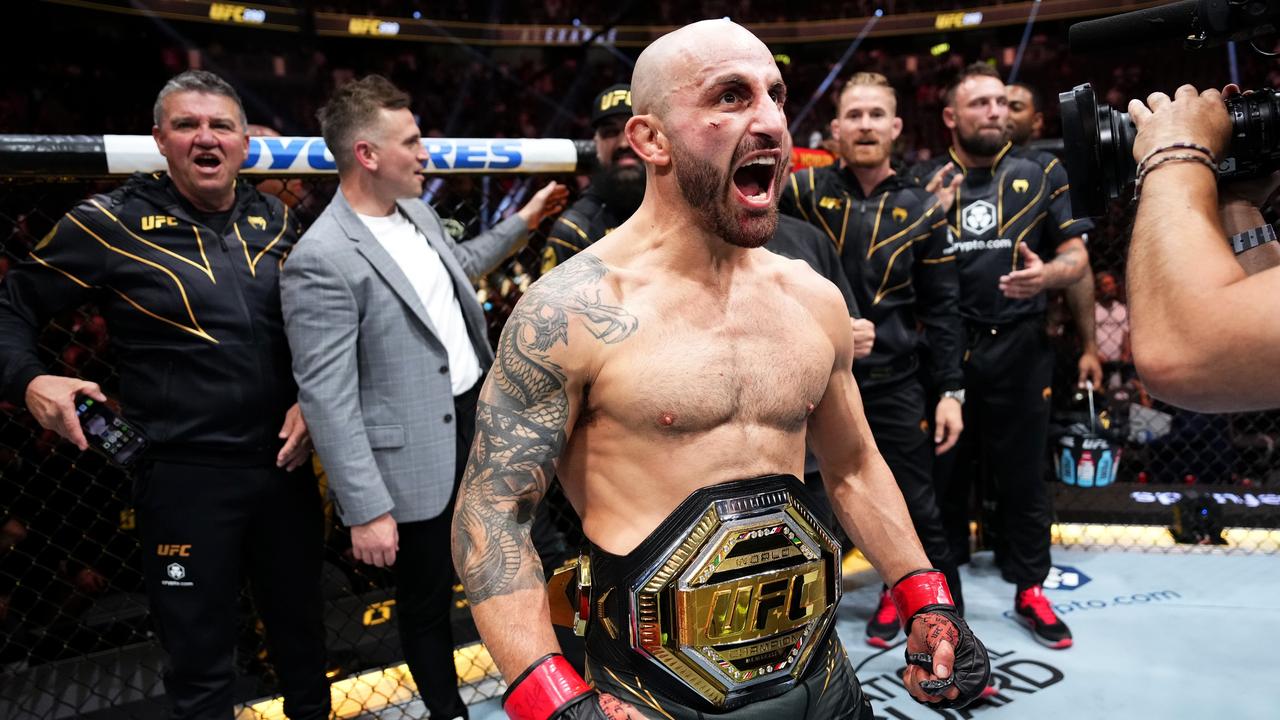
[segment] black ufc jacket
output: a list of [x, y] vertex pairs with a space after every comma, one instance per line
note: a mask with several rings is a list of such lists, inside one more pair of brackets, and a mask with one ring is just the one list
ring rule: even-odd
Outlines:
[[24, 260], [0, 282], [0, 387], [6, 399], [24, 406], [25, 388], [35, 376], [49, 372], [37, 356], [37, 335], [54, 314], [92, 300], [101, 308], [118, 358], [122, 412], [154, 442], [153, 456], [227, 465], [270, 461], [282, 443], [276, 436], [296, 394], [280, 304], [279, 276], [284, 260], [299, 236], [297, 220], [282, 203], [238, 179], [235, 202], [223, 234], [192, 218], [168, 175], [138, 173], [115, 191], [88, 199], [66, 214]]
[[959, 289], [954, 255], [950, 252], [945, 218], [934, 197], [913, 182], [893, 174], [865, 196], [853, 172], [836, 166], [803, 169], [790, 176], [780, 199], [780, 211], [812, 223], [826, 234], [839, 254], [860, 312], [877, 326], [872, 354], [856, 363], [853, 369], [862, 387], [891, 383], [916, 372], [918, 352], [927, 351], [933, 384], [940, 390], [960, 389], [963, 381], [961, 366], [961, 324], [957, 306]]

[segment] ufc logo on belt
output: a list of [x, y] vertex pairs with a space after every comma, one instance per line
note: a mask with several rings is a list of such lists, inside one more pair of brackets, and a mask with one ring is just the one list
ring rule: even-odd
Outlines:
[[789, 577], [772, 578], [762, 581], [749, 578], [707, 588], [711, 593], [710, 608], [704, 612], [699, 642], [713, 641], [717, 643], [726, 643], [758, 639], [794, 629], [798, 625], [810, 619], [825, 606], [824, 578], [820, 562], [812, 562], [802, 566], [801, 571]]

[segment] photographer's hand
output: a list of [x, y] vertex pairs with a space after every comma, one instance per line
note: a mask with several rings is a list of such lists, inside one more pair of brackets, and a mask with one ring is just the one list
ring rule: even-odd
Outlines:
[[1222, 94], [1214, 88], [1198, 93], [1192, 85], [1183, 85], [1176, 91], [1173, 100], [1160, 91], [1149, 95], [1146, 104], [1137, 99], [1131, 100], [1127, 108], [1137, 130], [1133, 148], [1134, 161], [1141, 161], [1153, 150], [1177, 143], [1193, 143], [1207, 147], [1217, 160], [1227, 146], [1231, 131], [1231, 123], [1223, 102]]
[[[1230, 248], [1222, 223], [1216, 175], [1198, 161], [1166, 162], [1147, 174], [1135, 217], [1127, 270], [1132, 351], [1137, 370], [1151, 394], [1178, 406], [1202, 412], [1246, 411], [1280, 407], [1280, 384], [1272, 369], [1280, 360], [1280, 328], [1272, 318], [1279, 275], [1274, 270], [1247, 276]], [[1182, 86], [1172, 100], [1158, 93], [1148, 97], [1149, 107], [1135, 100], [1128, 105], [1137, 129], [1134, 158], [1145, 158], [1152, 150], [1174, 143], [1198, 143], [1216, 154], [1226, 149], [1232, 127], [1219, 92]], [[1256, 222], [1261, 216], [1254, 215], [1231, 222]], [[1242, 207], [1256, 213], [1248, 202]]]

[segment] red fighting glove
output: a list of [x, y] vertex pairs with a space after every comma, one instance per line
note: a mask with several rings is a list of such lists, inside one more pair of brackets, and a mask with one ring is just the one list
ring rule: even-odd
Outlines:
[[[955, 699], [943, 699], [929, 706], [943, 708], [961, 708], [978, 698], [990, 682], [990, 661], [985, 647], [958, 614], [943, 573], [933, 569], [923, 569], [905, 575], [891, 588], [891, 596], [911, 645], [911, 629], [913, 621], [922, 617], [932, 626], [937, 625], [945, 631], [938, 640], [947, 639], [955, 650], [951, 677], [944, 680], [927, 680], [920, 683], [925, 692], [939, 697], [953, 684], [960, 692]], [[905, 651], [907, 663], [933, 672], [932, 652], [937, 644], [931, 644], [926, 652]]]
[[955, 605], [948, 587], [944, 574], [937, 570], [925, 569], [909, 573], [901, 578], [892, 588], [891, 596], [905, 632], [909, 633], [912, 618], [926, 606], [941, 605], [954, 609]]
[[535, 662], [512, 683], [503, 697], [503, 708], [511, 720], [627, 720], [630, 716], [626, 705], [611, 695], [604, 695], [591, 688], [561, 654], [549, 654]]

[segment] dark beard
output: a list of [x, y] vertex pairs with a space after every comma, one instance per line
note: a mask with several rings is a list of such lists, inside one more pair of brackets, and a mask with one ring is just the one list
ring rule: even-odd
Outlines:
[[620, 167], [615, 164], [609, 168], [596, 171], [590, 185], [619, 223], [624, 222], [638, 209], [644, 197], [646, 182], [644, 165], [624, 166]]
[[957, 132], [957, 141], [961, 148], [970, 155], [976, 157], [993, 157], [1001, 150], [1008, 141], [1008, 132], [1006, 131], [996, 138], [991, 138], [978, 131], [968, 137]]
[[1011, 140], [1014, 145], [1020, 146], [1025, 145], [1031, 140], [1032, 132], [1030, 127], [1026, 128], [1025, 134], [1019, 125], [1011, 125], [1006, 133], [1007, 139]]
[[[697, 157], [691, 152], [673, 141], [673, 158], [678, 185], [685, 200], [694, 211], [698, 223], [725, 241], [738, 247], [755, 248], [763, 246], [773, 237], [778, 223], [776, 202], [765, 210], [740, 209], [737, 214], [727, 201], [731, 181], [726, 173]], [[738, 159], [750, 152], [776, 146], [756, 143], [751, 147], [738, 146], [730, 166], [736, 166]], [[775, 179], [774, 198], [778, 196]]]

